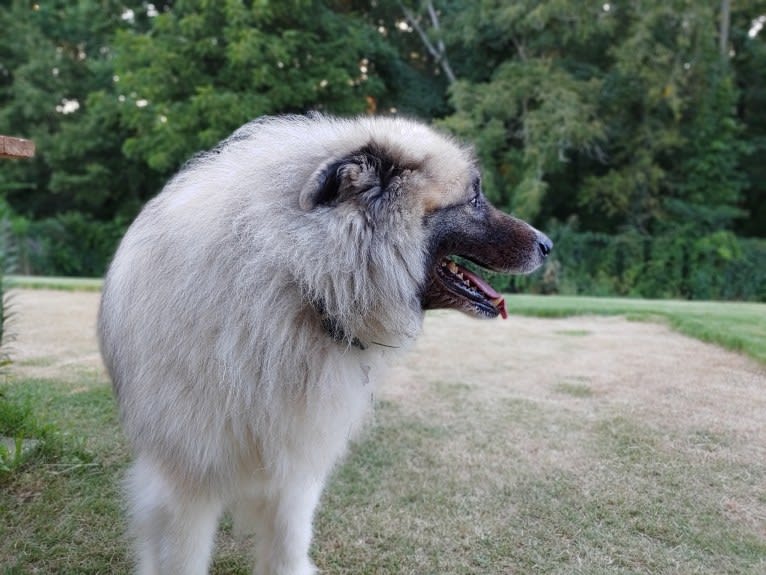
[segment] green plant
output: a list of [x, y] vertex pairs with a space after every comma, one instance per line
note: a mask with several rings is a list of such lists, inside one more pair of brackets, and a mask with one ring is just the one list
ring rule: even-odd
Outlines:
[[24, 457], [24, 440], [23, 436], [18, 436], [9, 441], [3, 441], [0, 445], [0, 474], [7, 473], [12, 471], [20, 466]]
[[25, 237], [19, 239], [25, 246], [25, 266], [29, 273], [44, 275], [95, 277], [103, 275], [107, 265], [127, 225], [125, 221], [119, 218], [113, 221], [101, 222], [79, 212], [67, 212], [54, 217], [30, 223]]
[[18, 468], [23, 463], [25, 456], [34, 450], [25, 449], [25, 438], [32, 427], [31, 410], [29, 404], [21, 404], [10, 401], [4, 395], [0, 394], [0, 477]]
[[498, 287], [514, 292], [539, 293], [552, 293], [567, 295], [618, 296], [704, 300], [729, 300], [766, 301], [766, 240], [739, 238], [729, 231], [721, 230], [699, 234], [688, 228], [681, 228], [654, 236], [628, 232], [613, 235], [578, 231], [571, 225], [560, 225], [548, 230], [554, 242], [554, 250], [544, 270], [530, 276], [496, 277]]

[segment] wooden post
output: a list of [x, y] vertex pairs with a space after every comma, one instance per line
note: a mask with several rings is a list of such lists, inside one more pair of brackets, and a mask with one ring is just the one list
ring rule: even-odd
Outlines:
[[29, 140], [0, 135], [0, 158], [30, 158], [34, 156], [35, 152], [35, 146], [33, 142]]

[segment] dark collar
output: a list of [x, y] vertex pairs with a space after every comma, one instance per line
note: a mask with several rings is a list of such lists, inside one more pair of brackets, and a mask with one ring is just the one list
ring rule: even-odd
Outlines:
[[326, 310], [324, 303], [321, 300], [312, 302], [312, 306], [319, 316], [321, 325], [325, 331], [335, 342], [357, 348], [362, 351], [368, 347], [360, 341], [357, 337], [352, 337], [347, 334], [338, 320], [329, 315]]

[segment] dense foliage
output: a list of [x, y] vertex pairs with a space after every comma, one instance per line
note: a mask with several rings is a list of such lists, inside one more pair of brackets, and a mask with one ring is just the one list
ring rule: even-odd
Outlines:
[[1, 212], [10, 220], [24, 272], [75, 275], [101, 275], [121, 233], [140, 207], [190, 155], [213, 144], [243, 122], [261, 114], [320, 110], [338, 114], [399, 113], [421, 117], [474, 143], [483, 165], [486, 192], [494, 202], [550, 232], [558, 244], [546, 269], [532, 278], [516, 278], [502, 287], [546, 292], [766, 300], [766, 33], [766, 0], [659, 0], [592, 2], [585, 0], [409, 0], [314, 0], [38, 1], [0, 0], [0, 133], [34, 138], [40, 151], [34, 161], [0, 163]]

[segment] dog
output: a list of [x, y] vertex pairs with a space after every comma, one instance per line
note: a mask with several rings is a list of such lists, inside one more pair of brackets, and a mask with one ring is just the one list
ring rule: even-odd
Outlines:
[[225, 509], [232, 509], [237, 523], [254, 532], [256, 575], [307, 575], [317, 572], [309, 557], [313, 515], [329, 473], [363, 425], [384, 366], [410, 346], [419, 334], [426, 309], [452, 308], [480, 318], [507, 317], [504, 300], [483, 278], [452, 260], [455, 255], [497, 272], [527, 273], [541, 266], [553, 244], [537, 229], [492, 207], [482, 192], [480, 173], [471, 149], [421, 123], [394, 117], [336, 118], [316, 115], [261, 118], [245, 125], [213, 149], [192, 159], [140, 213], [121, 241], [104, 282], [98, 322], [99, 346], [113, 385], [123, 427], [136, 455], [125, 481], [131, 530], [136, 542], [136, 571], [141, 574], [204, 574], [208, 570], [219, 518]]

